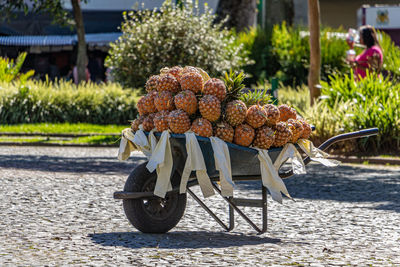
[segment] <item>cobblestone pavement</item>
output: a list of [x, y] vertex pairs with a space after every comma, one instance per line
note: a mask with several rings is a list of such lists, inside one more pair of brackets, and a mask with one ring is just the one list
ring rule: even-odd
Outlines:
[[[117, 162], [116, 149], [103, 148], [0, 147], [0, 177], [1, 189], [0, 216], [0, 266], [32, 265], [37, 266], [50, 265], [118, 266], [131, 265], [156, 266], [200, 266], [230, 266], [234, 265], [263, 266], [277, 265], [334, 266], [352, 265], [357, 266], [400, 266], [400, 169], [392, 167], [362, 166], [345, 165], [331, 169], [316, 165], [307, 166], [308, 174], [284, 180], [296, 202], [284, 199], [284, 205], [269, 201], [269, 231], [265, 234], [257, 236], [241, 218], [237, 218], [237, 228], [231, 233], [224, 232], [189, 196], [185, 215], [174, 229], [166, 234], [141, 234], [130, 225], [124, 214], [121, 201], [112, 199], [113, 192], [122, 189], [127, 176], [133, 167], [145, 159], [139, 154], [135, 154], [126, 162]], [[254, 182], [239, 183], [235, 195], [242, 196], [259, 197], [259, 184]], [[225, 220], [227, 208], [220, 198], [216, 196], [206, 200]], [[260, 218], [259, 208], [244, 208], [251, 218]]]

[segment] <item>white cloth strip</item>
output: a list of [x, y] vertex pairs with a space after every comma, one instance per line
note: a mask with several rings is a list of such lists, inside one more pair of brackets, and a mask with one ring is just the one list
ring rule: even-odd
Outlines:
[[293, 172], [295, 174], [305, 174], [306, 172], [305, 166], [302, 158], [300, 154], [294, 145], [290, 143], [287, 143], [284, 147], [274, 163], [275, 168], [278, 172], [282, 164], [286, 162], [287, 159], [291, 159], [291, 163]]
[[272, 197], [272, 199], [282, 204], [282, 197], [281, 192], [291, 199], [291, 197], [284, 183], [280, 177], [277, 170], [272, 162], [267, 150], [258, 149], [258, 157], [260, 161], [260, 166], [263, 186], [265, 186], [269, 191]]
[[334, 167], [339, 165], [340, 161], [335, 160], [331, 159], [328, 159], [329, 155], [325, 152], [315, 147], [311, 141], [305, 139], [301, 139], [297, 141], [299, 146], [307, 155], [313, 161], [315, 161], [329, 167]]
[[181, 179], [180, 188], [180, 193], [185, 193], [186, 189], [187, 183], [189, 179], [191, 171], [196, 171], [196, 176], [202, 192], [205, 198], [211, 196], [215, 194], [211, 181], [208, 175], [202, 152], [199, 145], [196, 137], [193, 132], [185, 132], [186, 141], [186, 145], [187, 157]]
[[164, 131], [161, 136], [159, 141], [156, 146], [151, 156], [147, 165], [146, 166], [149, 171], [152, 172], [157, 169], [157, 179], [154, 192], [155, 195], [164, 198], [168, 190], [171, 189], [171, 182], [170, 182], [172, 171], [173, 161], [170, 143], [170, 135], [168, 131]]
[[234, 183], [232, 179], [231, 163], [230, 158], [229, 149], [227, 145], [224, 141], [217, 137], [210, 137], [211, 144], [214, 152], [215, 167], [219, 172], [220, 182], [221, 188], [221, 192], [223, 196], [233, 196]]

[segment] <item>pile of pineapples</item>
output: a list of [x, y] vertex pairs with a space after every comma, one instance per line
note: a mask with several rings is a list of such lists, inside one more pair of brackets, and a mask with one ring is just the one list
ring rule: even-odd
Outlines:
[[265, 149], [284, 146], [287, 142], [296, 143], [299, 138], [309, 139], [311, 127], [304, 119], [297, 115], [296, 110], [286, 105], [276, 106], [270, 103], [270, 97], [265, 90], [256, 90], [244, 92], [243, 80], [245, 77], [243, 73], [225, 73], [224, 79], [211, 78], [200, 68], [189, 66], [183, 67], [176, 66], [171, 68], [163, 68], [158, 75], [151, 76], [146, 83], [147, 94], [138, 101], [137, 108], [139, 115], [131, 124], [132, 131], [137, 131], [142, 124], [144, 131], [150, 131], [155, 128], [158, 133], [168, 129], [173, 133], [182, 134], [189, 130], [200, 136], [208, 137], [215, 136], [227, 142], [231, 142], [243, 146], [252, 146]]

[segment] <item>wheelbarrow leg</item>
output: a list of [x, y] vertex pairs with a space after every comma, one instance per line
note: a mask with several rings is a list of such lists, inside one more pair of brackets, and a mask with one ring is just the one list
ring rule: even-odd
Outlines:
[[[229, 228], [228, 232], [229, 231], [233, 230], [235, 226], [234, 219], [234, 210], [230, 204], [229, 207]], [[228, 197], [232, 202], [233, 198], [234, 197]]]
[[218, 217], [215, 213], [208, 208], [206, 204], [199, 199], [194, 192], [189, 189], [191, 188], [187, 188], [187, 192], [191, 195], [196, 202], [198, 202], [201, 207], [210, 214], [217, 223], [227, 231], [231, 231], [233, 228], [231, 224], [231, 217], [230, 220], [230, 225], [229, 227], [224, 224]]
[[[214, 188], [221, 196], [224, 200], [228, 202], [231, 207], [251, 226], [260, 234], [264, 233], [266, 229], [264, 230], [265, 223], [264, 222], [265, 218], [263, 218], [263, 228], [262, 230], [249, 219], [236, 205], [230, 198], [222, 196], [221, 190], [216, 186], [214, 182], [212, 182], [212, 184]], [[264, 208], [263, 209], [264, 211]]]
[[267, 191], [266, 187], [262, 185], [262, 219], [263, 225], [261, 233], [258, 234], [260, 234], [265, 233], [267, 230], [267, 221], [268, 217], [267, 204]]

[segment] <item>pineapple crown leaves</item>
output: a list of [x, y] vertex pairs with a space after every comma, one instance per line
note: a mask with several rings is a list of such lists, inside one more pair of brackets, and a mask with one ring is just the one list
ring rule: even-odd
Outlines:
[[227, 98], [234, 99], [238, 99], [240, 95], [242, 90], [245, 86], [244, 86], [243, 82], [246, 77], [244, 73], [245, 72], [234, 72], [231, 68], [229, 72], [225, 72], [223, 77], [222, 78], [225, 84], [227, 91]]
[[271, 97], [267, 92], [267, 90], [263, 89], [259, 89], [255, 88], [257, 89], [251, 90], [251, 89], [247, 92], [243, 94], [238, 98], [245, 103], [247, 107], [251, 107], [249, 106], [257, 104], [259, 105], [263, 105], [267, 104], [271, 101]]

